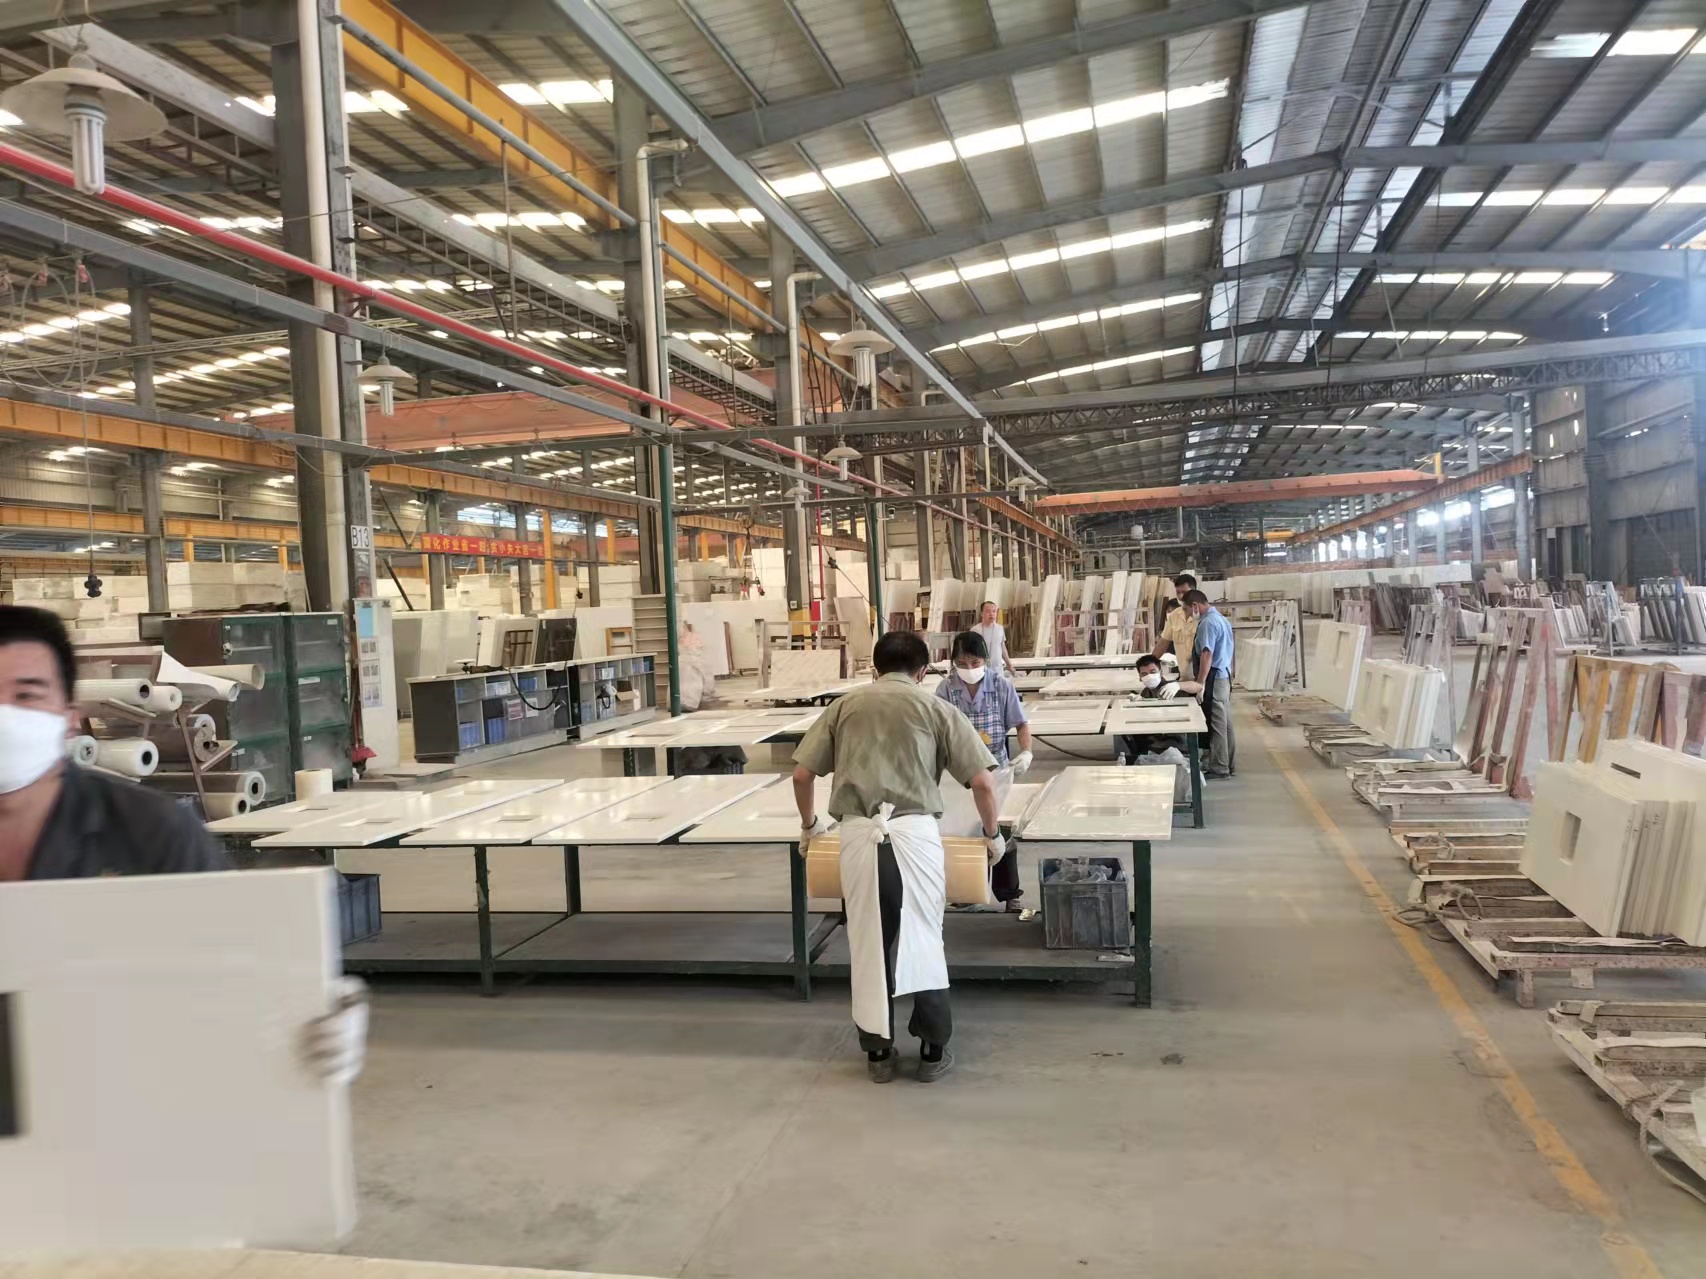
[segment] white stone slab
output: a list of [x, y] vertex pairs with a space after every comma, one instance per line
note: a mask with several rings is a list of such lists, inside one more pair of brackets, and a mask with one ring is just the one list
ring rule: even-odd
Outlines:
[[1322, 620], [1318, 625], [1315, 647], [1310, 658], [1307, 691], [1347, 711], [1353, 707], [1369, 631], [1366, 626]]
[[1109, 711], [1105, 723], [1104, 731], [1109, 734], [1178, 734], [1207, 732], [1207, 724], [1200, 705], [1193, 699], [1182, 697], [1169, 700], [1150, 699], [1114, 705]]
[[1645, 784], [1650, 795], [1689, 805], [1688, 811], [1680, 815], [1683, 826], [1676, 864], [1663, 883], [1659, 930], [1674, 933], [1690, 945], [1706, 945], [1706, 816], [1700, 809], [1706, 802], [1706, 760], [1639, 739], [1614, 739], [1602, 743], [1598, 760], [1604, 767], [1624, 773]]
[[1025, 840], [1088, 841], [1097, 842], [1171, 839], [1175, 770], [1163, 768], [1069, 767], [1048, 782], [1043, 795], [1037, 799], [1016, 833]]
[[464, 781], [434, 792], [394, 792], [374, 797], [375, 803], [254, 841], [257, 848], [350, 848], [376, 845], [413, 832], [425, 826], [494, 806], [520, 796], [546, 790], [560, 783], [560, 779], [487, 779]]
[[[680, 842], [705, 844], [788, 843], [798, 839], [800, 832], [799, 816], [791, 785], [770, 785], [729, 805], [681, 836]], [[833, 827], [827, 808], [833, 784], [832, 778], [819, 778], [814, 789], [816, 811]]]
[[1082, 696], [1103, 696], [1133, 693], [1141, 688], [1141, 676], [1134, 670], [1078, 670], [1062, 676], [1044, 685], [1042, 692], [1045, 697]]
[[824, 697], [840, 696], [869, 685], [869, 680], [845, 680], [818, 684], [794, 686], [769, 686], [751, 690], [737, 695], [743, 700], [751, 702], [758, 701], [780, 702], [809, 701]]
[[1034, 703], [1025, 706], [1028, 723], [1033, 733], [1040, 735], [1091, 735], [1100, 733], [1109, 702], [1104, 699], [1072, 699]]
[[20, 1100], [19, 1131], [0, 1138], [0, 1235], [8, 1258], [46, 1253], [101, 1252], [110, 1262], [124, 1250], [230, 1246], [332, 1247], [355, 1223], [355, 1184], [346, 1087], [325, 1084], [300, 1061], [300, 1032], [333, 1006], [339, 965], [337, 908], [330, 869], [297, 868], [166, 876], [136, 876], [7, 884], [0, 896], [0, 988], [11, 995], [7, 1063]]
[[534, 843], [553, 844], [656, 844], [700, 823], [741, 798], [777, 781], [776, 774], [740, 775], [719, 774], [690, 776], [673, 779], [663, 786], [584, 817], [536, 837]]
[[603, 777], [581, 778], [478, 811], [429, 825], [400, 841], [405, 847], [493, 846], [530, 843], [537, 836], [596, 811], [630, 799], [669, 783], [669, 777]]
[[1521, 860], [1521, 872], [1597, 931], [1610, 937], [1619, 934], [1635, 859], [1642, 841], [1642, 829], [1653, 806], [1642, 803], [1636, 786], [1614, 772], [1578, 762], [1546, 762], [1536, 771], [1534, 800]]
[[385, 792], [359, 790], [337, 792], [255, 810], [248, 813], [207, 823], [208, 829], [221, 835], [263, 835], [276, 833], [323, 820], [328, 817], [355, 812]]

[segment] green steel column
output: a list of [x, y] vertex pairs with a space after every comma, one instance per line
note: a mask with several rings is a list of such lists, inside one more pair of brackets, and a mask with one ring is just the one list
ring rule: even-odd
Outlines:
[[669, 707], [671, 716], [681, 715], [677, 590], [676, 573], [677, 535], [674, 512], [673, 446], [667, 443], [656, 446], [661, 532], [660, 553], [666, 611]]

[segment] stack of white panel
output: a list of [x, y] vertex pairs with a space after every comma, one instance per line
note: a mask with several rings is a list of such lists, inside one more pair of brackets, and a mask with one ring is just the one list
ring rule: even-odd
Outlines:
[[1246, 690], [1261, 691], [1272, 689], [1278, 680], [1283, 653], [1282, 643], [1274, 639], [1251, 637], [1238, 642], [1236, 656], [1238, 681]]
[[515, 613], [515, 585], [506, 573], [487, 573], [483, 574], [464, 574], [457, 578], [455, 591], [457, 608], [472, 610], [488, 617]]
[[1386, 660], [1371, 659], [1363, 661], [1352, 712], [1352, 721], [1371, 736], [1395, 749], [1425, 748], [1432, 743], [1435, 719], [1444, 677], [1439, 669]]
[[1317, 637], [1308, 668], [1308, 689], [1315, 695], [1345, 710], [1352, 709], [1358, 687], [1369, 630], [1367, 626], [1331, 621], [1316, 622]]
[[1706, 763], [1646, 742], [1611, 742], [1598, 763], [1544, 763], [1536, 774], [1534, 805], [1521, 862], [1523, 873], [1602, 935], [1676, 936], [1698, 945], [1706, 935], [1706, 846], [1694, 812], [1698, 798], [1706, 792]]
[[1048, 574], [1044, 580], [1035, 618], [1035, 643], [1032, 656], [1040, 657], [1052, 655], [1052, 650], [1056, 613], [1061, 605], [1063, 580], [1060, 574]]

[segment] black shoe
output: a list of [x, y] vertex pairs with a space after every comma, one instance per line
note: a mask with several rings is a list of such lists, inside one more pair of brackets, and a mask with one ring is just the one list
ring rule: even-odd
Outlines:
[[941, 1056], [935, 1062], [921, 1059], [918, 1069], [917, 1078], [920, 1083], [933, 1083], [954, 1069], [955, 1060], [951, 1050], [945, 1046], [941, 1050]]
[[1205, 779], [1220, 780], [1228, 780], [1234, 775], [1228, 771], [1216, 771], [1204, 770], [1202, 775]]

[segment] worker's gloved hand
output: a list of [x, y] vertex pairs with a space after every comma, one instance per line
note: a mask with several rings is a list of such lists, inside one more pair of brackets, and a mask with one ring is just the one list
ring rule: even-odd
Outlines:
[[802, 827], [798, 843], [798, 852], [803, 856], [806, 852], [811, 840], [816, 836], [827, 833], [829, 829], [828, 825], [823, 816], [820, 814], [815, 816], [810, 824]]
[[986, 853], [989, 863], [992, 865], [1000, 861], [1007, 851], [1007, 843], [1005, 837], [998, 832], [995, 836], [985, 836]]
[[1029, 749], [1021, 752], [1012, 760], [1011, 767], [1013, 778], [1023, 777], [1029, 770], [1033, 762], [1033, 754]]
[[1176, 681], [1163, 684], [1158, 695], [1160, 699], [1166, 700], [1176, 698], [1179, 694], [1179, 685]]
[[347, 1086], [360, 1075], [365, 1062], [369, 1015], [369, 991], [366, 983], [354, 976], [339, 979], [337, 1002], [331, 1012], [310, 1022], [304, 1029], [302, 1050], [304, 1063], [320, 1079], [333, 1086]]

